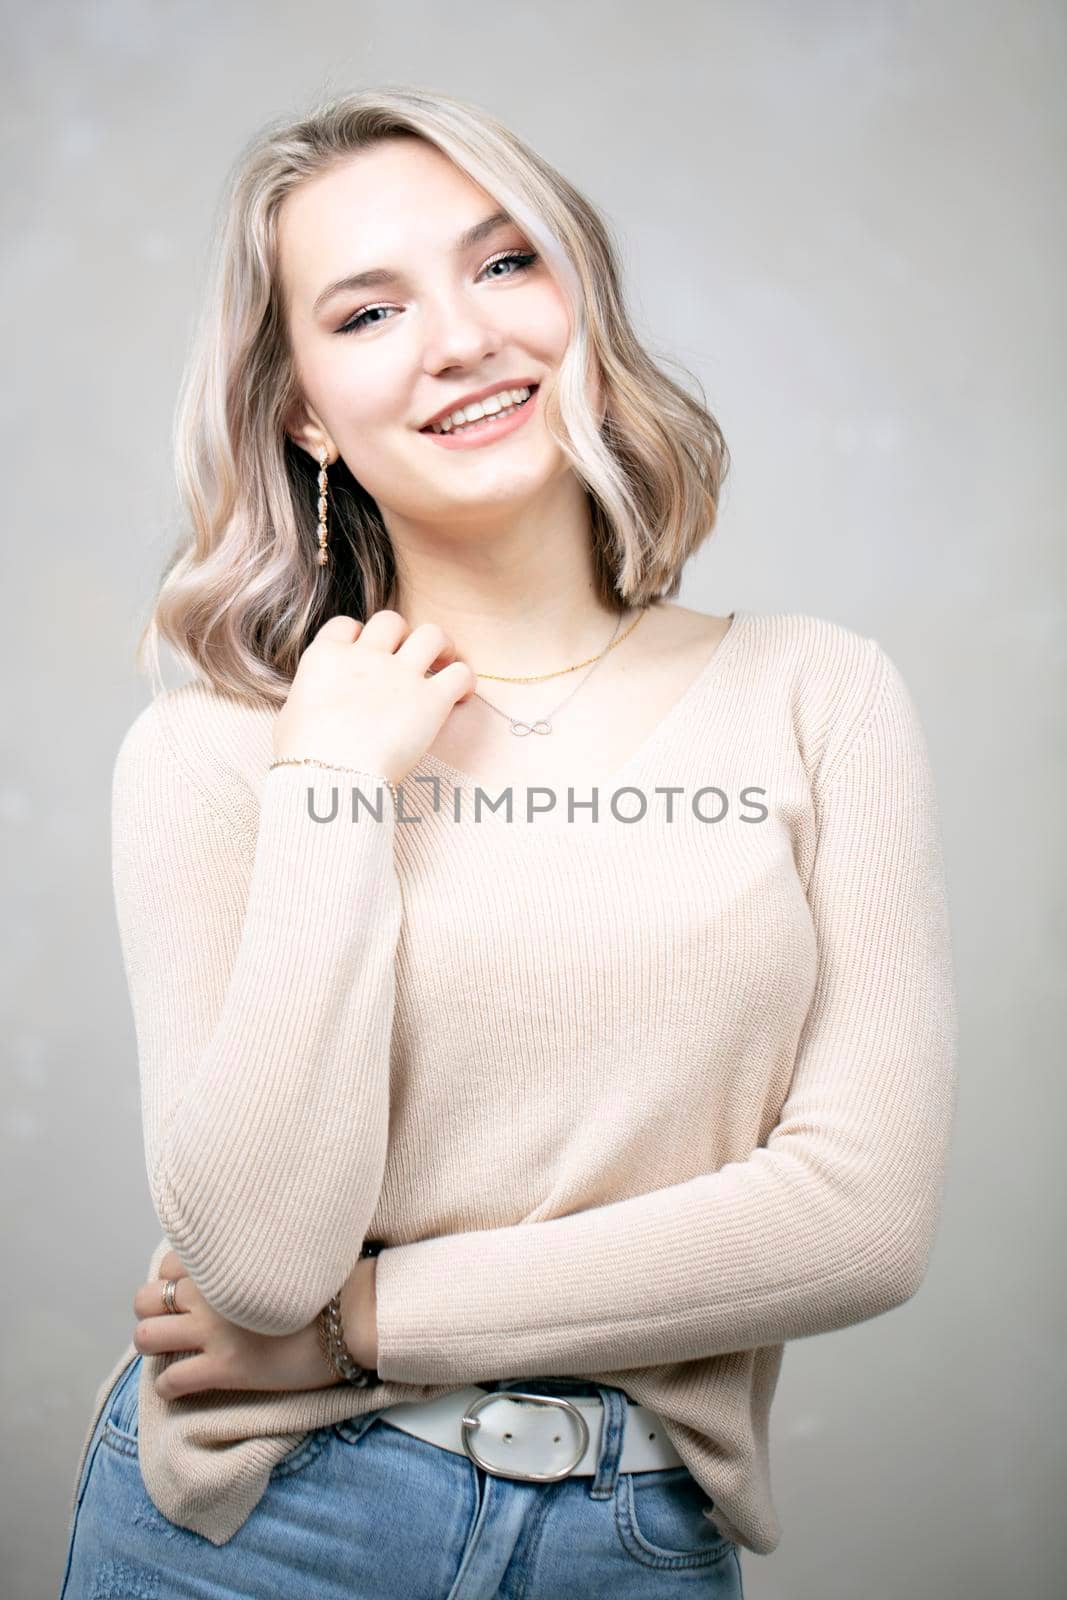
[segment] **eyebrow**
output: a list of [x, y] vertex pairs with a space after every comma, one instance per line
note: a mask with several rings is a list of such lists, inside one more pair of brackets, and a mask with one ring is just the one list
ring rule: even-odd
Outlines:
[[[362, 288], [388, 286], [400, 281], [400, 274], [390, 269], [378, 268], [348, 275], [328, 284], [317, 297], [313, 305], [313, 313], [317, 313], [327, 301], [340, 292]], [[503, 210], [498, 210], [472, 226], [459, 236], [454, 247], [456, 253], [461, 254], [477, 245], [513, 220], [509, 213]]]

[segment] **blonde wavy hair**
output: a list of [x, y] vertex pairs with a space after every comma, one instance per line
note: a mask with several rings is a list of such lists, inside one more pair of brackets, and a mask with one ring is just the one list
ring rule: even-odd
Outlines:
[[[608, 228], [589, 201], [515, 134], [480, 108], [425, 89], [403, 86], [359, 91], [325, 101], [299, 120], [267, 124], [238, 156], [224, 193], [209, 264], [207, 288], [181, 386], [174, 427], [176, 475], [187, 531], [170, 559], [137, 648], [137, 666], [151, 660], [157, 691], [164, 688], [159, 667], [160, 639], [221, 693], [282, 705], [303, 651], [325, 619], [340, 612], [364, 620], [381, 608], [397, 608], [394, 552], [377, 505], [338, 459], [331, 471], [331, 562], [325, 569], [317, 564], [317, 464], [287, 434], [284, 422], [299, 394], [284, 310], [277, 251], [277, 219], [281, 203], [296, 187], [380, 140], [413, 136], [436, 147], [510, 213], [552, 273], [570, 308], [571, 335], [544, 421], [588, 493], [597, 593], [614, 610], [641, 606], [676, 595], [685, 561], [712, 532], [729, 457], [719, 426], [707, 408], [664, 372], [639, 343], [624, 307], [617, 255]], [[589, 404], [587, 378], [598, 371], [605, 403], [600, 423]]]

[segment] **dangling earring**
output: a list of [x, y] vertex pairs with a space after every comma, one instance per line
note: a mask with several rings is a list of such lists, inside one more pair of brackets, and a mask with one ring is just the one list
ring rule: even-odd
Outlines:
[[318, 528], [319, 548], [316, 560], [321, 567], [328, 564], [327, 538], [327, 512], [328, 508], [327, 489], [327, 468], [328, 452], [324, 446], [320, 446], [318, 456], [320, 467], [318, 478], [319, 493], [318, 508]]

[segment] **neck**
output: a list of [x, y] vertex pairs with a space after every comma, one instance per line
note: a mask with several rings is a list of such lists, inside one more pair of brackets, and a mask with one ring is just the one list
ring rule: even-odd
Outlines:
[[432, 621], [445, 629], [460, 656], [477, 673], [531, 675], [565, 667], [605, 649], [622, 613], [628, 621], [636, 614], [620, 601], [614, 608], [599, 598], [591, 553], [592, 533], [587, 496], [571, 472], [558, 479], [540, 501], [517, 510], [511, 502], [506, 515], [481, 508], [473, 515], [423, 522], [385, 516], [397, 558], [398, 580], [394, 606], [411, 628]]

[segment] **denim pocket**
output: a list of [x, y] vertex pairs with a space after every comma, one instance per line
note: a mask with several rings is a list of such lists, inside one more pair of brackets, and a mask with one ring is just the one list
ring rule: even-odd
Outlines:
[[269, 1474], [270, 1482], [294, 1476], [309, 1467], [337, 1436], [333, 1425], [326, 1425], [311, 1431], [274, 1465]]
[[326, 1447], [338, 1440], [349, 1444], [357, 1442], [379, 1417], [383, 1407], [351, 1419], [347, 1419], [309, 1431], [272, 1469], [270, 1475], [271, 1479], [287, 1477], [300, 1472], [312, 1464]]
[[684, 1465], [668, 1469], [619, 1475], [615, 1499], [616, 1528], [624, 1548], [638, 1564], [658, 1568], [691, 1568], [715, 1565], [735, 1549], [734, 1542], [723, 1535], [706, 1514], [714, 1503]]
[[139, 1405], [139, 1386], [144, 1355], [138, 1354], [117, 1381], [105, 1404], [103, 1438], [105, 1443], [122, 1444], [127, 1447], [124, 1453], [128, 1453], [128, 1446], [137, 1446]]

